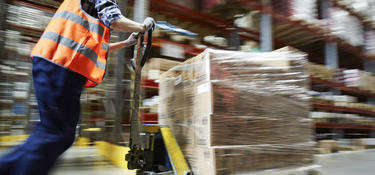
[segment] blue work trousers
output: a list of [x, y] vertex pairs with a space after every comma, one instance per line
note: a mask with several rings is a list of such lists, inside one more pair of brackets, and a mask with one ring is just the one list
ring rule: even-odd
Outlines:
[[45, 175], [53, 166], [59, 156], [73, 144], [75, 137], [75, 131], [80, 115], [80, 96], [84, 85], [86, 81], [85, 77], [48, 61], [42, 58], [33, 57], [33, 78], [35, 93], [37, 99], [40, 116], [40, 122], [35, 128], [33, 132], [24, 144], [20, 145], [0, 159], [0, 175]]

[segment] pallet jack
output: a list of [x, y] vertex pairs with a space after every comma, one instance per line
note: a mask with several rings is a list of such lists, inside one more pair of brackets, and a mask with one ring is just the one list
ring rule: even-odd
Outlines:
[[[152, 45], [152, 38], [153, 28], [145, 33], [139, 33], [138, 37], [136, 57], [130, 61], [131, 67], [133, 68], [135, 76], [133, 90], [133, 104], [130, 124], [130, 136], [129, 143], [130, 151], [126, 154], [125, 159], [127, 162], [127, 166], [129, 170], [136, 170], [136, 175], [193, 175], [185, 158], [170, 128], [166, 125], [150, 124], [141, 124], [139, 118], [139, 114], [141, 79], [141, 71], [146, 62], [149, 58]], [[147, 43], [145, 48], [144, 39], [147, 32]], [[133, 45], [132, 52], [135, 49]]]

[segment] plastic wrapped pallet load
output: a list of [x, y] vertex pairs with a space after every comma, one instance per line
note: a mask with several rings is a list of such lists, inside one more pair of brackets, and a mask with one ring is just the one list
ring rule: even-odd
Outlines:
[[307, 62], [305, 54], [286, 48], [272, 52], [266, 53], [251, 53], [231, 51], [226, 51], [207, 49], [201, 54], [165, 72], [160, 78], [159, 91], [160, 100], [159, 111], [159, 123], [166, 124], [170, 126], [194, 173], [199, 175], [240, 174], [248, 174], [253, 172], [270, 174], [285, 170], [303, 174], [311, 170], [313, 163], [313, 149], [311, 121], [309, 117], [309, 97], [307, 93], [307, 76], [304, 71]]

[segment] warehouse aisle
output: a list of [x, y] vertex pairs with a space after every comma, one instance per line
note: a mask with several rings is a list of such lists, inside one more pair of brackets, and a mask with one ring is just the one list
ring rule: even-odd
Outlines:
[[370, 150], [366, 150], [350, 152], [343, 152], [331, 154], [316, 155], [317, 164], [322, 165], [322, 169], [323, 175], [374, 175], [375, 169], [375, 149]]
[[[70, 175], [74, 174], [85, 175], [101, 175], [105, 174], [118, 175], [133, 175], [135, 172], [129, 172], [117, 167], [110, 162], [97, 155], [95, 148], [82, 148], [72, 147], [65, 153], [60, 161], [54, 169], [50, 175]], [[322, 175], [373, 175], [375, 171], [375, 149], [368, 150], [349, 152], [345, 152], [330, 154], [316, 155], [317, 164], [322, 166]], [[7, 151], [1, 150], [0, 149], [0, 156]]]
[[[63, 159], [58, 164], [51, 175], [69, 175], [73, 174], [88, 175], [100, 175], [104, 174], [119, 175], [131, 175], [135, 173], [131, 172], [127, 172], [113, 165], [99, 156], [97, 156], [95, 152], [95, 148], [79, 148], [73, 147], [66, 152], [63, 156]], [[318, 165], [322, 165], [322, 175], [373, 175], [375, 171], [375, 149], [371, 150], [367, 150], [350, 152], [345, 152], [330, 154], [320, 155], [316, 155], [316, 160]]]
[[85, 175], [101, 175], [105, 174], [116, 175], [131, 175], [135, 173], [131, 172], [128, 172], [114, 165], [100, 156], [97, 155], [95, 147], [83, 148], [72, 147], [65, 153], [58, 163], [55, 168], [50, 175], [70, 175], [74, 174]]

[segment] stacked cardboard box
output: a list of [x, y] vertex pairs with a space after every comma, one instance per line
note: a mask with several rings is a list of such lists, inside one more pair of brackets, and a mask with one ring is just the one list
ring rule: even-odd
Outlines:
[[364, 41], [364, 37], [363, 28], [359, 19], [354, 16], [350, 15], [350, 13], [345, 10], [339, 9], [341, 8], [331, 7], [333, 8], [329, 8], [327, 14], [328, 14], [328, 18], [324, 20], [327, 20], [329, 24], [328, 26], [332, 33], [333, 34], [339, 37], [344, 40], [348, 43], [354, 46], [359, 46], [363, 45]]
[[288, 49], [284, 49], [268, 53], [251, 53], [213, 50], [209, 49], [201, 54], [169, 70], [161, 76], [159, 87], [160, 89], [159, 122], [170, 126], [176, 137], [195, 174], [234, 174], [254, 172], [269, 169], [307, 166], [313, 164], [313, 148], [311, 124], [309, 117], [309, 98], [307, 94], [307, 76], [304, 72], [305, 55]]
[[375, 92], [375, 84], [374, 79], [375, 81], [375, 76], [371, 73], [370, 72], [366, 72], [356, 69], [344, 69], [342, 70], [338, 70], [335, 78], [338, 82], [345, 83], [346, 86], [351, 87], [356, 87], [363, 90], [371, 91]]
[[318, 78], [326, 80], [333, 80], [335, 73], [335, 69], [333, 69], [326, 67], [326, 66], [313, 63], [312, 64], [311, 62], [307, 64], [306, 69], [307, 73], [311, 76], [317, 78]]
[[375, 31], [371, 30], [370, 31], [366, 31], [365, 34], [365, 52], [367, 55], [374, 56], [375, 54]]
[[161, 58], [150, 58], [142, 70], [142, 76], [145, 78], [151, 79], [155, 79], [155, 80], [159, 79], [160, 75], [169, 69], [175, 66], [180, 64], [180, 62]]
[[337, 0], [336, 3], [347, 8], [351, 9], [356, 13], [363, 17], [366, 22], [367, 20], [370, 24], [374, 25], [375, 23], [375, 12], [375, 1], [371, 0]]
[[354, 139], [352, 143], [354, 144], [352, 145], [363, 147], [366, 149], [374, 149], [375, 147], [375, 139], [373, 138], [365, 138], [363, 139]]
[[303, 1], [297, 0], [291, 0], [291, 4], [292, 16], [293, 17], [304, 20], [311, 23], [312, 20], [313, 22], [316, 18], [317, 14], [317, 0], [307, 0]]
[[285, 15], [291, 17], [291, 19], [302, 20], [303, 20], [309, 23], [313, 23], [316, 19], [317, 13], [317, 0], [306, 0], [302, 1], [298, 0], [273, 0], [272, 3], [273, 8], [274, 6], [274, 10], [276, 10]]
[[318, 142], [318, 148], [322, 148], [327, 149], [329, 153], [333, 152], [337, 152], [337, 148], [339, 143], [337, 142], [339, 141], [331, 140], [322, 140]]

